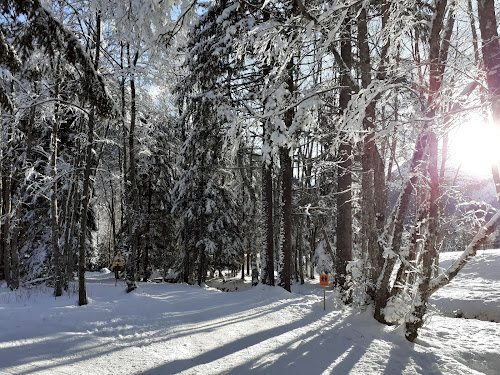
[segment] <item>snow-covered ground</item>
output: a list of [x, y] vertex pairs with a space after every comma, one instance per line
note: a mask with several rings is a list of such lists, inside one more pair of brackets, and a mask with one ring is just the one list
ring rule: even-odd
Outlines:
[[[294, 286], [291, 295], [278, 287], [259, 286], [252, 288], [241, 285], [238, 292], [226, 293], [215, 288], [163, 283], [142, 283], [137, 291], [127, 294], [123, 280], [116, 287], [112, 273], [89, 273], [87, 287], [90, 305], [77, 307], [77, 292], [54, 299], [49, 288], [24, 289], [14, 292], [0, 286], [0, 374], [162, 374], [331, 374], [500, 374], [500, 324], [488, 320], [500, 321], [500, 251], [482, 251], [451, 284], [435, 294], [428, 320], [415, 345], [404, 340], [401, 327], [386, 327], [374, 321], [369, 312], [346, 308], [337, 302], [332, 290], [327, 290], [326, 312], [323, 308], [323, 290], [315, 282]], [[442, 267], [459, 254], [443, 255]], [[482, 319], [459, 319], [454, 316], [475, 317]]]

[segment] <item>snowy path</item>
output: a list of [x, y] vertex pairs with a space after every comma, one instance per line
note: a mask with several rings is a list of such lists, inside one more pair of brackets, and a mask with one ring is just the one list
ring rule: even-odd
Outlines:
[[[421, 333], [419, 344], [410, 344], [402, 337], [401, 328], [386, 327], [375, 322], [368, 312], [360, 312], [337, 305], [331, 295], [327, 301], [327, 312], [323, 311], [322, 291], [315, 283], [296, 287], [291, 295], [281, 289], [261, 286], [242, 292], [226, 293], [210, 288], [169, 284], [141, 284], [137, 291], [127, 295], [123, 281], [116, 288], [110, 274], [89, 274], [88, 288], [89, 306], [76, 307], [76, 294], [55, 299], [50, 297], [50, 290], [12, 292], [0, 287], [0, 374], [163, 374], [375, 374], [396, 375], [403, 374], [500, 374], [500, 324], [487, 321], [459, 319], [433, 314]], [[449, 284], [450, 292], [442, 291], [452, 301], [456, 286]], [[500, 253], [493, 261], [500, 271]], [[435, 302], [440, 309], [440, 296]]]

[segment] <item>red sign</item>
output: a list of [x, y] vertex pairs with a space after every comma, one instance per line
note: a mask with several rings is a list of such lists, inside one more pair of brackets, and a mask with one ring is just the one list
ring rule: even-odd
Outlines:
[[326, 274], [320, 274], [320, 286], [328, 286], [329, 284], [329, 276]]

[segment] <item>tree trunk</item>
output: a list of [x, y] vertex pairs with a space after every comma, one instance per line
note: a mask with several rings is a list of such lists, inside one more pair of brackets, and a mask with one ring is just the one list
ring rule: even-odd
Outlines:
[[85, 273], [86, 269], [86, 249], [88, 209], [89, 209], [90, 197], [90, 180], [92, 169], [92, 148], [94, 141], [95, 113], [93, 105], [89, 116], [88, 127], [88, 139], [86, 147], [85, 166], [83, 178], [83, 186], [82, 205], [80, 213], [79, 253], [78, 271], [79, 289], [79, 305], [82, 306], [87, 304], [86, 285]]
[[438, 160], [438, 142], [435, 134], [431, 132], [430, 139], [430, 155], [429, 159], [430, 189], [430, 194], [428, 224], [427, 236], [424, 249], [421, 254], [422, 260], [422, 273], [417, 282], [417, 288], [410, 313], [406, 318], [405, 327], [405, 337], [412, 342], [417, 338], [418, 330], [423, 324], [423, 317], [426, 311], [429, 294], [429, 285], [433, 271], [434, 263], [437, 259], [437, 253], [436, 244], [438, 223], [439, 205], [438, 201], [439, 195]]
[[299, 271], [300, 285], [304, 284], [304, 272], [303, 251], [303, 244], [302, 229], [302, 225], [304, 221], [300, 218], [299, 223], [297, 229], [297, 241], [298, 263]]
[[184, 246], [183, 265], [183, 280], [185, 283], [189, 283], [189, 278], [191, 271], [191, 267], [189, 242], [187, 230], [188, 226], [188, 221], [187, 217], [184, 217], [184, 223], [182, 231], [182, 237]]
[[[54, 262], [54, 295], [57, 297], [62, 295], [62, 274], [61, 255], [59, 243], [59, 220], [58, 215], [57, 192], [57, 140], [60, 115], [60, 107], [59, 102], [56, 102], [55, 111], [55, 117], [52, 129], [52, 138], [51, 173], [52, 183], [51, 206], [51, 222], [52, 242]], [[60, 60], [57, 63], [57, 72], [55, 94], [56, 99], [59, 99], [60, 81], [59, 73], [60, 67]]]
[[[92, 171], [92, 153], [94, 141], [95, 117], [95, 107], [93, 104], [89, 114], [88, 127], [88, 137], [86, 146], [85, 167], [83, 179], [83, 190], [81, 216], [80, 218], [81, 222], [79, 238], [79, 265], [78, 269], [79, 291], [79, 306], [86, 305], [88, 302], [86, 292], [86, 282], [85, 278], [86, 264], [86, 249], [87, 227], [87, 217], [89, 208], [91, 188], [90, 187]], [[94, 61], [94, 68], [97, 72], [99, 62], [101, 35], [101, 14], [98, 10], [96, 17], [96, 32], [94, 36], [94, 41], [96, 53]]]
[[[364, 128], [367, 133], [364, 138], [362, 160], [362, 206], [363, 250], [368, 261], [368, 286], [367, 293], [373, 300], [375, 293], [375, 287], [383, 266], [383, 248], [379, 242], [379, 234], [383, 229], [385, 222], [386, 199], [385, 194], [384, 164], [375, 141], [375, 135], [374, 128], [376, 99], [373, 99], [366, 108], [363, 123]], [[366, 7], [361, 8], [358, 18], [358, 46], [359, 50], [362, 87], [367, 90], [371, 83], [371, 61], [368, 40], [367, 15]], [[379, 69], [379, 74], [384, 74], [383, 69]], [[384, 50], [387, 54], [388, 44]]]
[[73, 167], [74, 172], [73, 180], [70, 186], [69, 194], [66, 206], [64, 242], [64, 255], [66, 266], [66, 274], [64, 279], [65, 289], [67, 290], [70, 280], [73, 280], [74, 274], [73, 275], [76, 255], [75, 241], [77, 226], [77, 214], [81, 198], [80, 194], [76, 188], [79, 182], [79, 171], [81, 168], [81, 157], [79, 154], [75, 159]]
[[[206, 256], [205, 251], [205, 247], [202, 243], [199, 247], [198, 256], [198, 270], [197, 274], [198, 278], [197, 282], [199, 286], [201, 286], [205, 279], [205, 261]], [[244, 269], [243, 267], [243, 271], [244, 273]]]
[[[422, 254], [422, 271], [418, 279], [416, 293], [409, 313], [406, 318], [405, 325], [405, 337], [412, 342], [417, 338], [419, 328], [423, 325], [423, 318], [426, 311], [429, 294], [429, 286], [433, 272], [434, 263], [437, 259], [437, 251], [436, 246], [439, 221], [439, 202], [438, 145], [437, 135], [431, 129], [430, 121], [426, 126], [428, 132], [429, 156], [428, 170], [430, 178], [428, 211], [428, 230], [424, 248]], [[452, 8], [450, 8], [449, 19], [443, 40], [440, 39], [447, 2], [447, 0], [439, 0], [436, 5], [436, 12], [432, 24], [429, 40], [430, 52], [429, 57], [430, 65], [429, 80], [428, 113], [427, 117], [433, 122], [436, 112], [438, 90], [441, 88], [444, 72], [444, 64], [446, 60], [454, 17]]]
[[315, 266], [314, 261], [313, 261], [316, 248], [316, 242], [317, 226], [315, 226], [313, 222], [312, 224], [310, 242], [310, 256], [309, 254], [310, 262], [310, 268], [309, 270], [311, 279], [315, 279], [315, 275], [314, 270], [315, 272]]
[[[265, 232], [263, 236], [262, 267], [262, 283], [271, 286], [275, 286], [275, 248], [274, 215], [276, 212], [274, 209], [273, 184], [273, 159], [271, 154], [269, 154], [269, 160], [264, 160], [262, 167], [262, 197], [263, 227]], [[269, 146], [271, 142], [271, 125], [270, 120], [265, 120], [263, 124], [263, 144]], [[263, 8], [263, 21], [268, 22], [270, 17], [269, 7]], [[271, 66], [266, 65], [262, 68], [264, 77], [268, 77], [271, 71]]]
[[[384, 309], [391, 295], [390, 278], [400, 252], [405, 219], [414, 185], [418, 181], [416, 173], [420, 165], [428, 159], [430, 164], [429, 171], [431, 175], [431, 182], [430, 189], [437, 189], [430, 201], [430, 206], [439, 193], [439, 182], [437, 177], [434, 181], [432, 175], [437, 174], [437, 161], [432, 160], [437, 157], [437, 144], [434, 140], [437, 135], [429, 129], [435, 114], [436, 97], [441, 86], [448, 52], [454, 17], [453, 11], [454, 1], [450, 11], [449, 18], [442, 42], [441, 33], [447, 2], [446, 0], [438, 0], [429, 39], [430, 51], [430, 57], [429, 92], [427, 106], [428, 116], [430, 120], [425, 123], [417, 142], [411, 163], [410, 169], [412, 176], [406, 184], [396, 204], [390, 227], [385, 230], [386, 240], [390, 237], [390, 246], [391, 252], [387, 254], [381, 274], [377, 282], [377, 287], [375, 295], [375, 301], [374, 318], [383, 323], [388, 324], [385, 318]], [[424, 252], [428, 251], [430, 257], [434, 255], [436, 239], [432, 238], [427, 241]], [[429, 222], [437, 227], [439, 210], [437, 212], [433, 211], [435, 207], [429, 210]], [[426, 308], [420, 309], [421, 303], [417, 301], [417, 311], [412, 319], [417, 321], [419, 315], [423, 316]], [[435, 236], [437, 228], [432, 228], [428, 236]], [[421, 293], [416, 297], [426, 301], [426, 295]], [[420, 323], [413, 322], [410, 331]], [[413, 333], [406, 337], [410, 338], [417, 333]], [[425, 279], [429, 275], [425, 274], [421, 276]], [[428, 282], [424, 280], [424, 284]]]
[[[122, 170], [122, 192], [120, 202], [121, 211], [120, 220], [120, 228], [125, 228], [125, 222], [128, 211], [126, 207], [127, 203], [126, 200], [128, 176], [127, 173], [128, 168], [127, 157], [127, 130], [125, 124], [126, 105], [125, 74], [122, 74], [120, 81], [120, 88], [122, 127], [122, 139], [123, 143], [122, 150], [121, 154], [123, 158], [122, 163], [119, 164]], [[120, 66], [123, 72], [125, 71], [124, 58], [124, 45], [121, 41], [120, 46]]]
[[18, 290], [20, 283], [20, 263], [18, 246], [19, 232], [20, 234], [21, 212], [19, 207], [15, 210], [15, 214], [14, 221], [12, 227], [12, 232], [10, 241], [11, 257], [11, 269], [10, 288], [13, 290]]
[[131, 292], [137, 288], [137, 267], [138, 251], [139, 221], [140, 223], [139, 212], [140, 207], [139, 200], [139, 193], [137, 183], [135, 153], [135, 137], [136, 115], [136, 99], [135, 76], [134, 70], [135, 70], [138, 58], [138, 52], [136, 52], [131, 66], [132, 71], [130, 80], [131, 102], [131, 114], [130, 127], [128, 136], [129, 158], [129, 179], [131, 190], [129, 193], [129, 206], [132, 212], [128, 216], [129, 241], [130, 251], [130, 258], [128, 259], [127, 282], [127, 292]]
[[[271, 163], [268, 164], [264, 162], [262, 169], [263, 178], [262, 179], [263, 186], [262, 187], [263, 194], [262, 205], [264, 229], [263, 244], [262, 281], [263, 284], [274, 286], [275, 284], [274, 271], [274, 243], [273, 200], [273, 188], [272, 165]], [[269, 130], [264, 133], [264, 137], [268, 137]]]
[[[282, 212], [283, 234], [283, 240], [280, 257], [281, 259], [279, 281], [279, 286], [290, 292], [291, 288], [290, 282], [291, 274], [292, 240], [292, 194], [293, 176], [292, 149], [288, 146], [280, 146], [279, 150], [280, 158], [280, 167], [282, 179]], [[291, 98], [293, 97], [295, 89], [294, 84], [293, 70], [294, 66], [293, 58], [291, 58], [287, 65], [286, 69], [288, 74], [286, 85]], [[288, 130], [292, 125], [295, 112], [293, 107], [288, 109], [285, 113], [284, 120], [285, 126]]]
[[152, 203], [152, 183], [150, 178], [148, 184], [148, 195], [147, 218], [147, 222], [146, 226], [147, 240], [144, 251], [143, 272], [143, 281], [146, 282], [150, 276], [149, 263], [150, 250], [152, 249], [152, 236], [151, 225]]
[[[337, 160], [337, 193], [336, 197], [337, 213], [336, 233], [337, 239], [336, 245], [335, 284], [341, 290], [344, 302], [348, 303], [351, 299], [347, 282], [347, 263], [352, 260], [352, 191], [351, 193], [352, 181], [351, 169], [352, 163], [352, 146], [347, 139], [339, 146]], [[340, 92], [339, 107], [341, 113], [344, 113], [351, 98], [351, 88], [350, 71], [345, 70], [351, 68], [352, 64], [352, 55], [350, 17], [346, 17], [345, 24], [344, 37], [341, 43], [341, 56], [346, 68], [341, 71], [341, 82], [342, 88]]]
[[283, 234], [283, 241], [281, 250], [280, 261], [279, 286], [290, 292], [291, 288], [290, 282], [291, 274], [292, 236], [292, 181], [293, 175], [292, 166], [292, 162], [290, 154], [290, 149], [286, 147], [282, 147], [280, 150], [280, 165], [282, 177], [282, 212]]

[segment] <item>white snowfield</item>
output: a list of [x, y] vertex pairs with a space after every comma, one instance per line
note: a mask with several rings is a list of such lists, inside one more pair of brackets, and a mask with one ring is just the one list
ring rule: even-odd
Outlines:
[[[427, 322], [416, 345], [404, 340], [401, 327], [387, 327], [376, 322], [369, 312], [344, 307], [336, 301], [332, 291], [327, 289], [327, 311], [323, 311], [323, 291], [316, 281], [302, 285], [293, 285], [293, 293], [288, 293], [278, 287], [259, 286], [239, 292], [225, 293], [214, 288], [164, 283], [141, 283], [139, 289], [127, 295], [123, 280], [116, 287], [111, 273], [89, 273], [87, 287], [90, 300], [88, 306], [78, 307], [76, 293], [54, 299], [51, 289], [43, 287], [33, 290], [22, 289], [13, 293], [5, 287], [0, 288], [0, 374], [121, 374], [239, 374], [381, 374], [388, 375], [411, 374], [500, 374], [500, 324], [489, 320], [500, 321], [500, 251], [482, 251], [451, 284], [435, 294]], [[460, 253], [443, 254], [441, 267]], [[475, 317], [483, 319], [460, 319], [453, 316]]]

